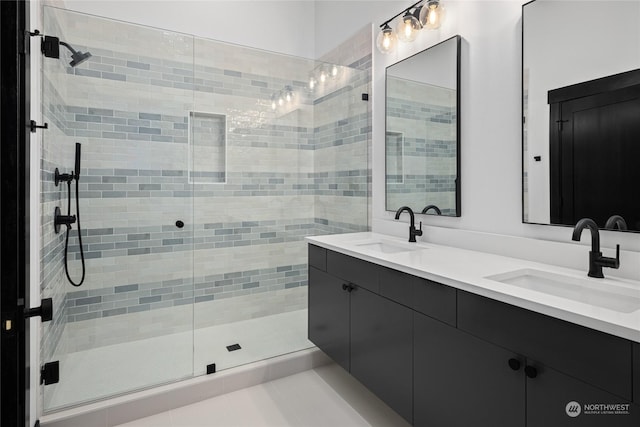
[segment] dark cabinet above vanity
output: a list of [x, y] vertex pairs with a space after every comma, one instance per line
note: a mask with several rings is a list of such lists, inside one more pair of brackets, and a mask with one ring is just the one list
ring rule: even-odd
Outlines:
[[[454, 288], [314, 245], [309, 245], [309, 339], [407, 420], [416, 426], [539, 427], [572, 425], [581, 426], [623, 427], [640, 425], [640, 344], [581, 326]], [[618, 414], [595, 414], [616, 407]]]

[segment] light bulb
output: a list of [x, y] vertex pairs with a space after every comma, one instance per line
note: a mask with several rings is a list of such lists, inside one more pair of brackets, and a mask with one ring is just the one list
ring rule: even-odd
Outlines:
[[275, 110], [277, 107], [276, 102], [274, 101], [272, 101], [271, 106], [272, 110]]
[[278, 105], [281, 106], [284, 104], [284, 101], [282, 97], [279, 97], [278, 101]]
[[402, 18], [399, 23], [397, 29], [398, 38], [404, 42], [411, 42], [415, 40], [418, 34], [418, 32], [422, 27], [418, 19], [409, 12], [407, 12]]
[[386, 24], [377, 37], [376, 44], [379, 51], [384, 54], [388, 54], [394, 50], [396, 43], [396, 36], [391, 28]]
[[309, 81], [309, 87], [310, 89], [314, 89], [314, 88], [316, 84], [316, 79], [313, 77], [311, 77]]
[[286, 95], [286, 100], [287, 102], [291, 102], [292, 98], [292, 94], [289, 92], [287, 92]]
[[420, 21], [425, 28], [430, 29], [436, 29], [440, 27], [444, 19], [445, 13], [445, 9], [441, 3], [437, 0], [430, 0], [427, 5], [422, 7], [420, 14]]
[[325, 72], [323, 70], [320, 75], [320, 80], [323, 84], [326, 80], [327, 76]]
[[336, 65], [333, 65], [331, 71], [331, 73], [332, 77], [336, 77], [338, 73], [338, 69]]

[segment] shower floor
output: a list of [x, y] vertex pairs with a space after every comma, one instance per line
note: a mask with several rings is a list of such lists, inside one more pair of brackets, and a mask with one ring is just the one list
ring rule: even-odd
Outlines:
[[[307, 310], [304, 309], [247, 320], [198, 329], [190, 332], [178, 333], [65, 354], [60, 359], [60, 383], [44, 387], [45, 411], [72, 406], [177, 380], [205, 374], [207, 365], [215, 362], [217, 370], [225, 369], [267, 358], [312, 347], [312, 343], [307, 340]], [[231, 352], [226, 347], [239, 343], [240, 349]]]

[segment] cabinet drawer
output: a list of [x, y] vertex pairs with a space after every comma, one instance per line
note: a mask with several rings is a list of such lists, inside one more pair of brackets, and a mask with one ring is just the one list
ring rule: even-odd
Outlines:
[[380, 295], [407, 306], [424, 314], [449, 324], [455, 327], [456, 321], [456, 290], [450, 287], [402, 272], [387, 268], [381, 268], [379, 279], [379, 287]]
[[308, 264], [311, 266], [323, 271], [326, 271], [326, 256], [327, 250], [321, 247], [310, 244], [308, 246]]
[[383, 267], [363, 260], [342, 254], [333, 251], [327, 250], [327, 255], [326, 262], [327, 272], [348, 282], [355, 284], [378, 294], [378, 276]]
[[414, 284], [414, 297], [413, 308], [417, 311], [456, 327], [457, 294], [454, 288], [435, 282], [425, 279], [421, 279]]
[[406, 273], [387, 268], [380, 268], [379, 285], [379, 291], [382, 296], [409, 307], [413, 308], [414, 292], [414, 288], [417, 282], [420, 282], [422, 279]]
[[457, 327], [486, 340], [519, 353], [531, 360], [553, 368], [629, 400], [632, 398], [631, 342], [614, 336], [507, 304], [458, 290]]

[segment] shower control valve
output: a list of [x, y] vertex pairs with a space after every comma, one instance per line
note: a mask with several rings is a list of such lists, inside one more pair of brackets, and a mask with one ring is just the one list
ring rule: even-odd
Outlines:
[[58, 186], [60, 182], [69, 182], [73, 181], [74, 177], [74, 174], [62, 173], [60, 173], [58, 168], [56, 168], [54, 172], [54, 182], [55, 186]]
[[60, 225], [66, 225], [69, 230], [72, 224], [76, 222], [76, 215], [62, 215], [59, 207], [56, 207], [54, 211], [54, 230], [57, 235], [60, 230]]

